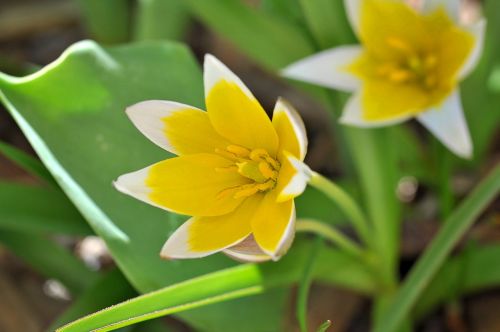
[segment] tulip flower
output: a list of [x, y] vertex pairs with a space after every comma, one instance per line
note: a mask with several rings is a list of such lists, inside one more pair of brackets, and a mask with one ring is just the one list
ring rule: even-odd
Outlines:
[[419, 11], [402, 0], [344, 0], [350, 22], [360, 41], [360, 45], [341, 46], [321, 52], [292, 64], [283, 71], [287, 77], [353, 93], [346, 105], [340, 120], [343, 124], [361, 127], [373, 127], [391, 125], [415, 118], [431, 132], [446, 146], [458, 156], [471, 158], [473, 151], [470, 135], [461, 105], [459, 84], [475, 67], [481, 54], [486, 21], [480, 20], [472, 25], [461, 24], [458, 17], [458, 0], [424, 0]]
[[159, 146], [177, 156], [160, 162], [138, 171], [120, 176], [114, 184], [118, 190], [145, 202], [168, 211], [191, 216], [169, 238], [161, 251], [162, 258], [193, 258], [202, 257], [221, 251], [238, 260], [256, 262], [280, 258], [290, 246], [295, 232], [295, 213], [294, 198], [303, 192], [312, 172], [302, 163], [307, 151], [307, 140], [304, 126], [298, 113], [284, 100], [278, 99], [271, 120], [254, 96], [238, 77], [212, 55], [206, 55], [204, 63], [204, 77], [206, 112], [197, 108], [172, 101], [153, 100], [141, 102], [128, 108], [126, 112], [133, 123], [144, 135]]

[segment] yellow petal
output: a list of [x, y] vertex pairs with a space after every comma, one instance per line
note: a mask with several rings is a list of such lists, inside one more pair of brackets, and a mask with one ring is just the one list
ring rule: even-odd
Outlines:
[[216, 148], [224, 148], [230, 144], [215, 131], [211, 124], [207, 113], [199, 109], [190, 106], [168, 101], [151, 100], [138, 103], [127, 108], [127, 114], [136, 127], [147, 137], [156, 144], [170, 152], [178, 155], [200, 153], [213, 153]]
[[161, 252], [161, 256], [165, 258], [190, 258], [201, 257], [209, 255], [235, 245], [248, 237], [251, 231], [250, 220], [252, 219], [256, 209], [262, 200], [262, 195], [255, 195], [245, 200], [239, 207], [229, 214], [213, 217], [194, 217], [190, 219], [179, 228], [175, 232], [168, 240], [165, 244]]
[[259, 103], [234, 73], [233, 73], [219, 61], [212, 56], [206, 56], [204, 66], [205, 94], [207, 111], [211, 122], [217, 132], [222, 136], [233, 143], [252, 149], [262, 148], [267, 150], [271, 156], [275, 156], [278, 148], [278, 137], [273, 127], [269, 118]]
[[219, 195], [224, 189], [249, 183], [246, 179], [235, 172], [224, 172], [219, 169], [231, 166], [232, 162], [217, 155], [209, 154], [192, 154], [169, 159], [158, 163], [139, 171], [121, 176], [115, 183], [117, 189], [134, 197], [156, 206], [181, 214], [200, 216], [214, 216], [226, 214], [232, 211], [241, 203], [242, 199], [236, 199], [231, 195]]
[[298, 112], [287, 102], [283, 99], [279, 98], [277, 103], [273, 112], [273, 116], [272, 123], [279, 137], [279, 150], [281, 151], [285, 150], [289, 152], [298, 159], [303, 160], [306, 154], [308, 141], [307, 138], [304, 124]]
[[293, 199], [282, 203], [276, 203], [276, 192], [271, 190], [264, 198], [251, 221], [252, 231], [256, 241], [264, 252], [271, 256], [276, 260], [287, 251], [294, 237], [295, 213], [295, 209]]

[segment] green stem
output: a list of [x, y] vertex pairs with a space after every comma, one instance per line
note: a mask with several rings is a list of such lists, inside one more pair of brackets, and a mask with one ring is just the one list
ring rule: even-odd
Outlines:
[[303, 274], [299, 284], [298, 291], [296, 311], [297, 317], [301, 331], [302, 332], [307, 332], [307, 309], [310, 286], [311, 286], [314, 269], [316, 261], [317, 261], [318, 253], [321, 248], [323, 244], [323, 237], [319, 235], [316, 239], [304, 268]]
[[335, 203], [337, 204], [353, 224], [361, 239], [366, 243], [370, 243], [370, 229], [369, 224], [361, 209], [353, 199], [341, 188], [323, 176], [315, 172], [314, 171], [308, 184], [322, 192]]
[[296, 224], [296, 232], [309, 232], [317, 234], [322, 236], [326, 239], [334, 243], [340, 247], [340, 248], [356, 257], [365, 257], [365, 251], [361, 247], [341, 233], [335, 229], [319, 221], [311, 219], [299, 219]]

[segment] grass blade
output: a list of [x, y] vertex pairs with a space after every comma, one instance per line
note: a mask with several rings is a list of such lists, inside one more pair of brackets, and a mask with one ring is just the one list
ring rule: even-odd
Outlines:
[[382, 317], [379, 322], [375, 327], [374, 332], [393, 332], [398, 328], [411, 311], [419, 297], [434, 277], [457, 242], [465, 233], [477, 218], [483, 209], [497, 196], [500, 191], [500, 165], [498, 165], [481, 183], [460, 205], [450, 216], [436, 237], [412, 270], [401, 288], [396, 295], [392, 304]]

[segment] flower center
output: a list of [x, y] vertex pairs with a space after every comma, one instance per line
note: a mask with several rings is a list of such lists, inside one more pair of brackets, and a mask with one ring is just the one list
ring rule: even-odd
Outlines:
[[398, 53], [399, 60], [384, 61], [380, 63], [377, 69], [377, 74], [395, 84], [406, 84], [411, 83], [416, 84], [426, 90], [434, 89], [438, 83], [437, 70], [438, 58], [432, 52], [418, 52], [409, 44], [401, 39], [393, 37], [387, 38], [386, 43], [392, 50]]
[[238, 145], [230, 145], [223, 149], [216, 149], [216, 153], [234, 162], [233, 164], [227, 167], [217, 168], [216, 171], [221, 172], [236, 172], [253, 182], [251, 183], [225, 189], [219, 193], [219, 197], [224, 197], [231, 194], [235, 198], [247, 197], [260, 192], [267, 192], [275, 187], [278, 177], [280, 167], [280, 163], [275, 159], [271, 157], [265, 149], [255, 149], [251, 150]]

